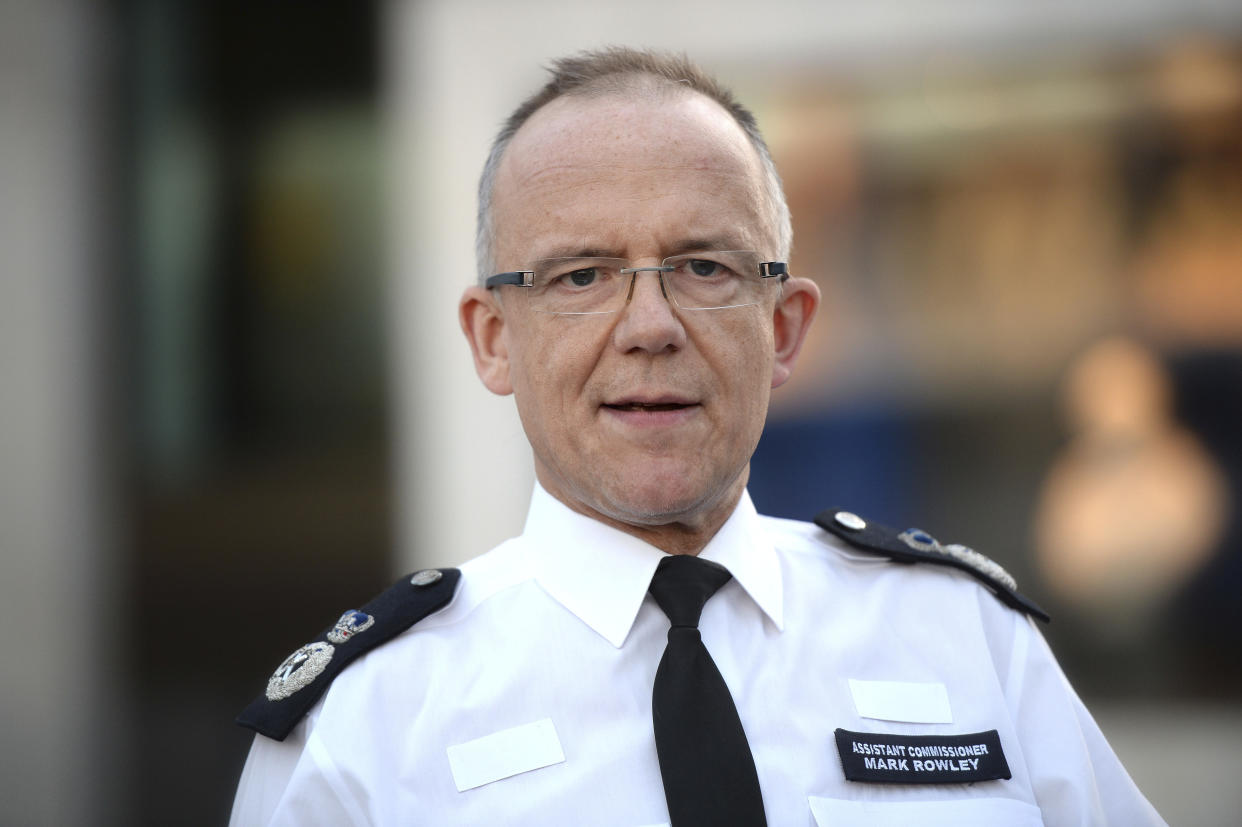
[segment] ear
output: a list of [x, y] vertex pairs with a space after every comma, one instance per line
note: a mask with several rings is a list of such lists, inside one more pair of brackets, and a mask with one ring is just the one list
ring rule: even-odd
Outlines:
[[778, 387], [788, 380], [820, 302], [820, 292], [818, 286], [810, 279], [794, 277], [787, 280], [781, 287], [782, 292], [775, 306], [773, 318], [774, 346], [774, 361], [772, 379], [772, 388]]
[[477, 373], [484, 385], [492, 392], [499, 395], [509, 395], [514, 391], [509, 376], [509, 357], [507, 341], [505, 335], [505, 318], [497, 297], [482, 287], [473, 286], [466, 289], [459, 304], [459, 318], [462, 329], [470, 345]]

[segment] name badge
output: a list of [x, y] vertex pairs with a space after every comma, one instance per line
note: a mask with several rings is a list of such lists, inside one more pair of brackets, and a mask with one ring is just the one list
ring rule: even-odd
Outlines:
[[838, 729], [834, 731], [836, 743], [847, 781], [904, 784], [931, 784], [964, 783], [1011, 778], [1011, 773], [1004, 755], [997, 730], [959, 735], [909, 735], [882, 733], [861, 733]]

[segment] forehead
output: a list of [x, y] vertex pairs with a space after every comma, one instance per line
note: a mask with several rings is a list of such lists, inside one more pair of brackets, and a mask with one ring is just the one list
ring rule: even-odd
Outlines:
[[727, 240], [753, 250], [769, 246], [772, 232], [767, 214], [762, 163], [741, 129], [719, 105], [698, 93], [674, 93], [654, 96], [561, 97], [541, 109], [517, 132], [498, 168], [493, 194], [493, 227], [499, 261], [520, 251], [537, 254], [557, 245], [606, 247], [622, 255], [647, 255], [679, 233]]

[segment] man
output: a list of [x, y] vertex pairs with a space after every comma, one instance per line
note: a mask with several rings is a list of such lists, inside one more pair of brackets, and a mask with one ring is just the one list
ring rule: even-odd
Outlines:
[[459, 314], [480, 378], [493, 393], [513, 394], [534, 455], [538, 481], [524, 533], [461, 568], [408, 577], [285, 661], [241, 722], [259, 731], [234, 804], [234, 824], [851, 824], [855, 823], [1144, 824], [1159, 822], [1068, 685], [1025, 611], [1036, 612], [993, 563], [964, 547], [943, 546], [919, 531], [895, 535], [846, 512], [824, 512], [818, 525], [759, 517], [745, 491], [749, 461], [764, 425], [770, 391], [789, 377], [820, 297], [814, 284], [784, 271], [791, 238], [780, 182], [751, 115], [693, 65], [675, 57], [615, 48], [559, 61], [548, 86], [516, 110], [495, 143], [480, 186], [479, 285], [465, 290]]

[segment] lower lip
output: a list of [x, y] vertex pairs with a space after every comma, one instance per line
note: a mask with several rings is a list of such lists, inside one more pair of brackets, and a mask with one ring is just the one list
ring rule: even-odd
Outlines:
[[601, 408], [609, 417], [628, 426], [642, 428], [665, 428], [680, 425], [692, 419], [700, 411], [700, 406], [692, 405], [680, 408], [655, 410], [647, 409], [614, 408], [605, 406]]

